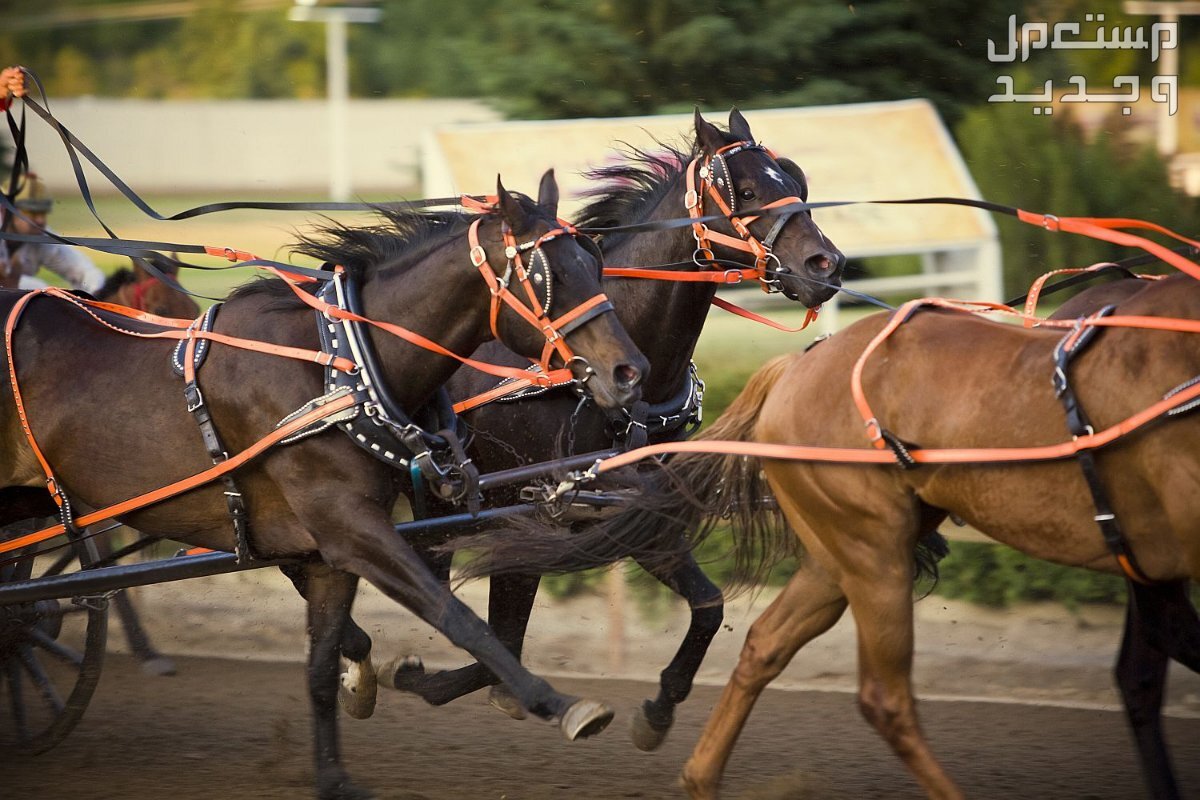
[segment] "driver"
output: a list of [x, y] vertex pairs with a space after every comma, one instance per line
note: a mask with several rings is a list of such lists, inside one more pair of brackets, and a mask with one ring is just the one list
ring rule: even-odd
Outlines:
[[[46, 287], [48, 283], [34, 276], [42, 266], [66, 280], [71, 287], [95, 294], [104, 283], [104, 274], [88, 257], [75, 247], [48, 242], [24, 242], [0, 240], [0, 286], [7, 288], [32, 289]], [[37, 235], [47, 230], [46, 221], [54, 202], [36, 173], [29, 172], [24, 185], [13, 201], [21, 215], [15, 215], [5, 228], [22, 235]]]

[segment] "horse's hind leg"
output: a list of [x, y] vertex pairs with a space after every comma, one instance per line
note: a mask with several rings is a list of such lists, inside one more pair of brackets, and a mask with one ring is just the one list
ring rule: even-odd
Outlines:
[[366, 800], [371, 794], [353, 785], [341, 763], [337, 715], [337, 698], [339, 691], [340, 653], [351, 606], [357, 587], [358, 577], [315, 562], [302, 566], [305, 597], [307, 601], [310, 648], [308, 667], [308, 683], [314, 719], [315, 767], [319, 799], [324, 800]]
[[1169, 658], [1174, 658], [1195, 671], [1200, 665], [1200, 622], [1188, 598], [1187, 581], [1150, 586], [1131, 583], [1123, 638], [1115, 673], [1138, 749], [1144, 777], [1151, 796], [1160, 800], [1172, 800], [1180, 796], [1163, 733], [1161, 717]]
[[[131, 652], [140, 663], [143, 673], [152, 676], [171, 676], [176, 674], [176, 668], [172, 659], [159, 653], [152, 645], [146, 632], [142, 626], [128, 590], [117, 592], [112, 600]], [[95, 537], [99, 557], [104, 558], [112, 554], [111, 545], [106, 537]]]
[[[354, 719], [368, 719], [374, 712], [377, 696], [377, 684], [376, 673], [370, 659], [372, 642], [368, 634], [355, 623], [350, 615], [348, 603], [339, 644], [339, 654], [350, 662], [347, 671], [341, 675], [338, 697], [340, 705]], [[284, 565], [279, 569], [293, 584], [302, 597], [309, 601], [309, 573], [305, 565]]]
[[176, 674], [176, 668], [172, 659], [159, 653], [153, 646], [141, 623], [127, 590], [117, 593], [113, 598], [113, 605], [120, 619], [122, 628], [131, 651], [141, 664], [142, 673], [153, 676], [171, 676]]
[[783, 590], [750, 628], [737, 665], [684, 768], [681, 778], [683, 786], [694, 800], [711, 800], [717, 797], [721, 776], [736, 741], [758, 697], [770, 682], [782, 672], [800, 647], [826, 631], [842, 616], [847, 604], [841, 589], [814, 559], [806, 557], [801, 567], [791, 578]]
[[645, 700], [634, 715], [631, 733], [635, 746], [644, 751], [653, 751], [662, 744], [673, 723], [675, 707], [686, 699], [692, 688], [693, 682], [710, 644], [723, 622], [723, 597], [719, 588], [710, 581], [691, 555], [687, 554], [685, 558], [673, 560], [668, 564], [640, 563], [644, 569], [673, 591], [687, 600], [691, 614], [690, 625], [673, 659], [660, 675], [659, 695], [653, 700]]
[[[857, 560], [844, 559], [841, 585], [851, 606], [858, 629], [860, 684], [859, 701], [862, 714], [888, 743], [931, 798], [962, 798], [962, 793], [934, 757], [920, 728], [911, 683], [913, 648], [912, 549], [896, 546], [903, 543], [903, 536], [886, 537], [876, 533], [869, 543], [864, 536], [853, 544], [860, 554]], [[861, 544], [870, 544], [868, 551], [862, 551]]]

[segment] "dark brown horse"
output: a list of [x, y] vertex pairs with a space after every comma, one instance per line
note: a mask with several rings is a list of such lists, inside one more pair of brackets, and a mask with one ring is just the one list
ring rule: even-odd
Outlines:
[[[635, 153], [630, 162], [596, 171], [589, 176], [601, 184], [581, 216], [580, 226], [608, 227], [686, 217], [687, 172], [715, 175], [716, 187], [735, 211], [749, 211], [789, 197], [808, 200], [807, 179], [798, 165], [757, 145], [746, 118], [733, 109], [727, 133], [695, 114], [693, 143], [686, 153], [667, 148], [664, 154]], [[653, 367], [643, 389], [650, 442], [681, 439], [690, 429], [698, 389], [688, 368], [718, 284], [609, 277], [603, 283], [624, 326]], [[593, 406], [581, 407], [577, 396], [565, 388], [512, 402], [486, 404], [462, 415], [475, 437], [470, 453], [483, 472], [613, 447], [630, 426], [630, 418], [615, 419]], [[493, 565], [506, 560], [515, 571], [492, 576], [488, 618], [499, 639], [518, 657], [541, 576], [521, 566], [539, 564], [555, 572], [605, 565], [655, 547], [654, 542], [679, 540], [678, 533], [668, 524], [633, 532], [629, 542], [593, 540], [586, 522], [578, 522], [569, 535], [539, 542], [502, 531], [482, 534], [472, 542], [490, 549]], [[638, 558], [642, 567], [689, 602], [692, 621], [675, 657], [661, 674], [658, 697], [645, 701], [634, 720], [634, 742], [644, 750], [657, 748], [671, 727], [675, 707], [689, 695], [695, 674], [723, 619], [721, 593], [689, 555], [669, 562]], [[763, 217], [750, 225], [752, 235], [767, 243], [772, 255], [762, 279], [805, 306], [816, 306], [836, 293], [844, 257], [805, 212], [788, 217]], [[432, 703], [442, 703], [493, 684], [492, 703], [519, 719], [525, 713], [486, 667], [477, 663], [454, 671], [424, 674], [412, 660], [400, 660], [381, 672], [383, 683], [416, 692]], [[676, 272], [705, 270], [691, 227], [650, 232], [605, 234], [600, 243], [608, 265], [667, 265]], [[461, 400], [493, 387], [497, 381], [460, 369], [447, 385], [454, 399]], [[722, 262], [707, 267], [708, 271], [752, 267], [754, 254], [717, 244], [714, 253]], [[523, 360], [502, 345], [491, 343], [477, 355], [484, 360], [520, 366]], [[430, 557], [444, 576], [449, 574], [448, 551]], [[516, 501], [512, 491], [492, 493], [489, 500], [497, 505]], [[737, 238], [735, 231], [724, 221], [709, 224], [713, 230]], [[706, 197], [705, 214], [720, 210]]]
[[[558, 723], [568, 738], [593, 734], [605, 727], [613, 712], [600, 704], [563, 695], [527, 672], [478, 617], [452, 595], [393, 529], [390, 513], [397, 494], [397, 471], [360, 448], [339, 429], [330, 428], [274, 449], [238, 471], [237, 480], [248, 509], [251, 550], [257, 558], [308, 557], [290, 573], [307, 600], [311, 642], [308, 677], [315, 724], [316, 783], [321, 798], [365, 798], [341, 765], [337, 730], [338, 648], [358, 581], [365, 578], [500, 674], [529, 710]], [[14, 334], [14, 362], [33, 433], [74, 505], [99, 509], [211, 466], [172, 369], [169, 343], [146, 343], [103, 327], [66, 301], [34, 297]], [[557, 229], [558, 186], [547, 172], [536, 203], [500, 189], [496, 211], [480, 215], [391, 213], [386, 223], [372, 229], [330, 228], [301, 248], [312, 256], [337, 262], [362, 282], [364, 316], [402, 326], [461, 354], [492, 338], [489, 311], [496, 286], [480, 279], [478, 250], [469, 246], [468, 226], [475, 218], [482, 254], [502, 271], [506, 259], [502, 229], [508, 228], [522, 247]], [[328, 392], [321, 366], [216, 345], [199, 375], [204, 399], [230, 452], [242, 452], [276, 427], [280, 420]], [[313, 350], [317, 348], [320, 318], [280, 280], [264, 280], [235, 291], [215, 321], [217, 333]], [[592, 368], [587, 386], [601, 406], [614, 408], [637, 400], [646, 365], [612, 313], [600, 313], [565, 336], [579, 359], [572, 369]], [[209, 485], [120, 518], [142, 531], [222, 551], [236, 548], [222, 485]], [[457, 361], [372, 330], [382, 377], [400, 409], [419, 409], [458, 366]], [[599, 264], [580, 242], [565, 233], [540, 244], [537, 259], [548, 267], [540, 294], [555, 319], [599, 292]], [[7, 368], [0, 398], [0, 487], [42, 487], [45, 480], [17, 417]], [[517, 351], [537, 358], [548, 337], [504, 305], [496, 322], [500, 337]], [[22, 293], [6, 293], [0, 299], [6, 317]]]
[[[147, 270], [140, 258], [131, 258], [131, 267], [119, 269], [109, 275], [104, 284], [97, 293], [97, 299], [163, 317], [175, 319], [195, 319], [200, 313], [200, 308], [191, 297], [165, 284]], [[119, 592], [112, 599], [132, 654], [141, 662], [143, 672], [152, 675], [173, 675], [176, 669], [173, 661], [155, 649], [141, 623], [128, 592]], [[102, 537], [98, 540], [101, 556], [106, 555], [107, 543]], [[170, 271], [173, 278], [178, 271]]]
[[[702, 506], [674, 496], [652, 494], [609, 526], [643, 526], [658, 516], [704, 519], [723, 512], [733, 514], [735, 533], [748, 528], [797, 538], [804, 552], [798, 570], [749, 632], [740, 661], [684, 770], [683, 781], [692, 798], [715, 798], [726, 762], [757, 697], [805, 643], [825, 632], [851, 607], [858, 627], [861, 710], [931, 797], [960, 797], [962, 793], [934, 758], [918, 723], [911, 683], [913, 648], [913, 552], [918, 543], [952, 513], [1003, 544], [1057, 563], [1122, 574], [1098, 527], [1093, 499], [1075, 459], [982, 464], [853, 464], [687, 454], [672, 462], [673, 477], [706, 501]], [[903, 448], [998, 448], [1055, 445], [1071, 439], [1051, 378], [1063, 330], [1020, 328], [961, 313], [934, 310], [916, 314], [866, 360], [861, 385], [880, 423]], [[1121, 660], [1142, 665], [1152, 678], [1170, 655], [1195, 670], [1200, 667], [1196, 617], [1182, 592], [1187, 580], [1200, 576], [1200, 540], [1197, 536], [1200, 422], [1182, 413], [1136, 431], [1096, 453], [1100, 476], [1137, 564], [1151, 585], [1149, 604], [1138, 594]], [[867, 429], [849, 390], [855, 364], [889, 319], [880, 314], [859, 322], [805, 353], [774, 360], [757, 373], [729, 410], [705, 434], [703, 439], [864, 449]], [[1200, 374], [1200, 348], [1194, 334], [1116, 327], [1104, 329], [1069, 365], [1069, 382], [1098, 432], [1158, 402]], [[1119, 307], [1120, 315], [1200, 319], [1200, 281], [1178, 275], [1129, 294]], [[780, 511], [763, 508], [759, 474], [763, 472]], [[1151, 695], [1139, 707], [1155, 717], [1158, 709]]]

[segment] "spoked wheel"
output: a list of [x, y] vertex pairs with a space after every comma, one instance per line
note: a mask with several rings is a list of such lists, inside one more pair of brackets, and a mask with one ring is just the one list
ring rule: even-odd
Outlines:
[[[106, 644], [107, 622], [107, 601], [52, 599], [0, 607], [0, 752], [15, 752], [30, 755], [46, 752], [62, 740], [80, 720], [99, 680]], [[91, 565], [98, 559], [95, 543], [87, 539], [62, 549], [0, 567], [0, 583], [48, 577]], [[13, 531], [0, 531], [0, 539], [7, 538]]]

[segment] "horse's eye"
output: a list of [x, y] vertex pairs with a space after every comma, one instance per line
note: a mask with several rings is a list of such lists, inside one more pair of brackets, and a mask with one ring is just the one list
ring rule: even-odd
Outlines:
[[753, 200], [756, 196], [755, 192], [751, 188], [746, 188], [739, 191], [738, 196], [743, 200]]

